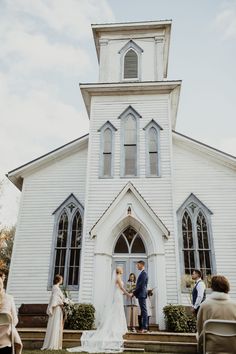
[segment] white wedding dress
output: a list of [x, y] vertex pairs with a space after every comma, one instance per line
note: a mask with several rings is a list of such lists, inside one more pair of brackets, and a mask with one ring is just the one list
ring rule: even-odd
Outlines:
[[111, 289], [109, 296], [105, 298], [108, 303], [107, 303], [104, 309], [103, 314], [103, 318], [100, 324], [96, 330], [90, 331], [84, 331], [81, 337], [81, 346], [67, 349], [67, 351], [72, 352], [104, 353], [115, 353], [123, 351], [123, 336], [127, 331], [127, 326], [125, 314], [124, 309], [123, 292], [122, 291], [117, 283], [117, 277], [115, 271], [112, 278]]

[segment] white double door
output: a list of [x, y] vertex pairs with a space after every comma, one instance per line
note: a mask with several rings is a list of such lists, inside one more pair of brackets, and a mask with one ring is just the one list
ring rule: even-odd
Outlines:
[[136, 265], [137, 265], [137, 262], [141, 260], [145, 262], [145, 268], [147, 272], [147, 257], [143, 256], [130, 256], [130, 255], [126, 257], [124, 255], [123, 257], [117, 256], [113, 256], [113, 269], [115, 269], [117, 267], [121, 267], [123, 270], [123, 279], [124, 285], [125, 287], [127, 283], [129, 278], [130, 273], [134, 273], [136, 276], [136, 281], [139, 274], [139, 272]]

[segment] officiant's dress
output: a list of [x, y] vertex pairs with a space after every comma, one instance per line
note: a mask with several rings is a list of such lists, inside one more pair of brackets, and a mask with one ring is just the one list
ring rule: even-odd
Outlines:
[[103, 353], [107, 352], [112, 353], [123, 352], [123, 336], [127, 331], [126, 317], [125, 317], [123, 296], [124, 296], [121, 290], [117, 284], [115, 284], [114, 290], [110, 300], [108, 306], [106, 306], [103, 312], [103, 318], [100, 324], [96, 330], [92, 331], [84, 331], [81, 337], [81, 346], [73, 348], [67, 349], [68, 351], [73, 352]]
[[48, 307], [47, 306], [48, 321], [46, 333], [43, 345], [42, 350], [55, 350], [62, 349], [63, 331], [63, 314], [62, 307], [64, 300], [64, 295], [58, 285], [53, 285], [52, 292]]

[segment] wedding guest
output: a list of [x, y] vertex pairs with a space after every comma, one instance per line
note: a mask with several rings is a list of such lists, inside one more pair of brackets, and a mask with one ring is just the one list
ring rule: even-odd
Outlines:
[[62, 349], [63, 333], [63, 308], [64, 296], [59, 286], [63, 283], [63, 277], [60, 275], [56, 275], [55, 277], [51, 295], [49, 303], [47, 309], [47, 313], [49, 317], [47, 327], [46, 333], [42, 349], [43, 350], [47, 349], [52, 350]]
[[201, 304], [206, 298], [206, 289], [204, 281], [202, 279], [202, 273], [200, 270], [196, 269], [192, 271], [192, 278], [195, 282], [195, 285], [192, 291], [192, 312], [195, 313], [196, 316], [197, 314]]
[[22, 343], [18, 333], [15, 327], [17, 325], [18, 321], [17, 313], [16, 308], [13, 297], [5, 292], [2, 277], [0, 277], [0, 314], [2, 313], [6, 313], [10, 315], [12, 319], [12, 326], [1, 326], [0, 329], [0, 353], [4, 353], [4, 354], [13, 352], [12, 351], [12, 332], [13, 334], [14, 345], [15, 353], [17, 354], [21, 354], [22, 350]]
[[[138, 319], [138, 301], [137, 299], [133, 297], [129, 297], [127, 301], [128, 301], [127, 308], [127, 325], [128, 329], [134, 332], [136, 332], [135, 326], [136, 327], [138, 327], [139, 324]], [[128, 281], [126, 286], [126, 290], [130, 293], [136, 288], [136, 277], [134, 273], [130, 273]]]
[[151, 296], [153, 296], [153, 289], [149, 289], [147, 295], [147, 305], [148, 321], [148, 331], [150, 330], [149, 325], [150, 323], [150, 319], [152, 315], [152, 311]]
[[[200, 309], [198, 313], [197, 320], [197, 329], [199, 340], [199, 348], [201, 349], [203, 339], [202, 334], [203, 326], [205, 322], [210, 319], [229, 320], [236, 321], [236, 302], [230, 299], [229, 294], [230, 289], [230, 285], [226, 277], [220, 275], [212, 276], [211, 284], [211, 288], [213, 292], [210, 294], [205, 302], [201, 304]], [[236, 338], [231, 337], [231, 339], [225, 338], [227, 339], [221, 338], [216, 343], [216, 336], [208, 334], [208, 351], [214, 353], [215, 353], [217, 347], [217, 352], [231, 353], [235, 353], [236, 343]]]

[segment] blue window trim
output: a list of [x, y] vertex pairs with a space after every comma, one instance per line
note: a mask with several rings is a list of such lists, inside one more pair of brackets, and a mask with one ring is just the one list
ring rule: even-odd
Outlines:
[[[146, 158], [146, 177], [161, 177], [161, 162], [160, 135], [160, 131], [164, 129], [153, 119], [142, 129], [146, 131], [145, 132]], [[151, 128], [155, 128], [155, 129], [157, 133], [157, 168], [158, 166], [157, 174], [151, 174], [150, 171], [150, 163], [149, 144], [149, 132]]]
[[[183, 244], [182, 223], [182, 219], [186, 210], [191, 218], [193, 233], [194, 251], [195, 264], [195, 268], [200, 268], [200, 264], [199, 260], [197, 240], [197, 231], [196, 229], [197, 217], [200, 211], [203, 214], [206, 220], [208, 233], [208, 240], [210, 248], [210, 258], [212, 274], [216, 274], [216, 265], [214, 248], [213, 239], [212, 226], [211, 219], [212, 211], [192, 193], [191, 193], [181, 206], [177, 209], [178, 237], [179, 251], [180, 259], [181, 275], [183, 276], [185, 275], [185, 271], [183, 255]], [[184, 292], [189, 291], [185, 287], [181, 290]]]
[[[60, 205], [52, 214], [54, 217], [54, 222], [52, 242], [51, 248], [50, 263], [48, 278], [48, 285], [46, 289], [51, 290], [53, 285], [53, 281], [55, 264], [55, 260], [56, 254], [55, 250], [57, 241], [58, 232], [58, 228], [61, 216], [65, 211], [68, 217], [68, 228], [67, 247], [65, 263], [66, 272], [65, 282], [67, 281], [66, 277], [68, 276], [69, 260], [69, 251], [72, 233], [72, 227], [75, 214], [79, 211], [81, 216], [82, 222], [82, 233], [83, 231], [83, 223], [84, 207], [74, 195], [72, 192]], [[72, 291], [78, 291], [80, 285], [74, 286], [64, 284], [66, 289]], [[83, 233], [82, 238], [83, 240]], [[80, 260], [81, 262], [81, 255]], [[79, 277], [80, 280], [80, 273]], [[81, 247], [82, 250], [82, 244]], [[80, 268], [79, 271], [80, 272]]]
[[[120, 139], [121, 144], [120, 147], [120, 173], [121, 177], [128, 178], [132, 178], [139, 177], [139, 169], [140, 171], [139, 164], [139, 139], [140, 119], [142, 117], [132, 106], [128, 106], [118, 118], [120, 121], [121, 127], [120, 132], [121, 130]], [[127, 118], [130, 114], [132, 114], [136, 121], [136, 141], [137, 147], [136, 152], [136, 174], [132, 175], [125, 175], [125, 157], [124, 144], [125, 136], [124, 131], [125, 127], [124, 123]]]
[[[100, 153], [99, 172], [99, 177], [102, 178], [106, 179], [113, 178], [114, 176], [114, 161], [115, 141], [115, 133], [117, 130], [113, 124], [109, 121], [108, 121], [102, 125], [98, 130], [99, 133], [100, 131]], [[107, 128], [111, 130], [112, 136], [112, 142], [111, 161], [111, 175], [109, 176], [104, 176], [104, 160], [103, 156], [104, 146], [104, 132]]]
[[[143, 49], [132, 40], [131, 40], [125, 44], [118, 53], [120, 54], [120, 80], [123, 81], [140, 81], [141, 79], [141, 69], [142, 65], [141, 64]], [[138, 60], [138, 73], [137, 78], [124, 78], [124, 60], [125, 56], [130, 49], [131, 49], [137, 54]]]

